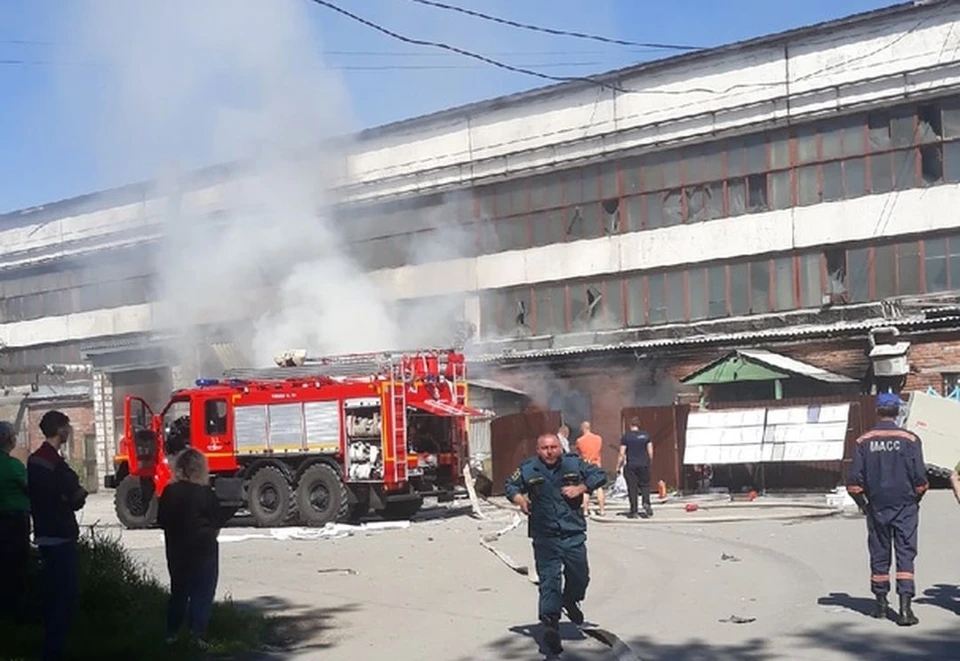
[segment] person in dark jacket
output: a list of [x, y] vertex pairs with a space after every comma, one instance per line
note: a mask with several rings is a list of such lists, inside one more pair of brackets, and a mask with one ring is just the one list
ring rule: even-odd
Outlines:
[[857, 438], [847, 485], [848, 492], [866, 516], [871, 575], [871, 588], [877, 602], [873, 617], [884, 618], [888, 608], [887, 595], [890, 589], [891, 545], [896, 551], [896, 586], [901, 601], [897, 623], [902, 626], [914, 626], [919, 622], [912, 610], [911, 602], [916, 592], [914, 569], [917, 546], [920, 501], [929, 487], [920, 438], [911, 432], [901, 428], [895, 423], [902, 402], [895, 393], [881, 393], [876, 400], [878, 420], [875, 428]]
[[43, 588], [43, 616], [44, 630], [43, 661], [62, 659], [78, 595], [77, 542], [80, 535], [75, 513], [84, 506], [87, 492], [80, 484], [79, 479], [60, 454], [62, 446], [67, 443], [73, 433], [69, 417], [60, 411], [52, 410], [44, 414], [38, 426], [46, 439], [29, 457], [27, 464], [29, 498], [34, 530], [34, 539], [40, 551]]
[[26, 577], [29, 564], [29, 539], [30, 531], [26, 468], [20, 460], [10, 454], [16, 444], [16, 434], [13, 425], [5, 421], [0, 421], [0, 615], [10, 620], [17, 619], [22, 613]]
[[635, 417], [630, 420], [629, 430], [621, 437], [620, 452], [618, 462], [618, 471], [622, 469], [628, 489], [629, 509], [628, 518], [636, 518], [638, 514], [638, 490], [643, 508], [643, 518], [653, 516], [650, 494], [651, 468], [653, 457], [653, 445], [648, 433], [640, 430], [639, 419]]
[[202, 646], [206, 646], [205, 638], [214, 600], [218, 580], [219, 562], [218, 534], [225, 521], [216, 495], [210, 486], [206, 459], [202, 453], [189, 447], [176, 457], [174, 469], [176, 480], [164, 489], [158, 503], [158, 523], [164, 530], [167, 566], [170, 578], [171, 592], [168, 603], [167, 622], [168, 643], [174, 641], [186, 615], [189, 632]]
[[537, 456], [525, 460], [505, 483], [505, 495], [528, 516], [528, 536], [532, 539], [536, 569], [539, 579], [539, 618], [544, 628], [544, 642], [553, 655], [562, 652], [559, 624], [561, 610], [565, 610], [570, 620], [580, 627], [585, 621], [579, 602], [584, 601], [589, 581], [589, 570], [586, 545], [586, 524], [582, 504], [584, 495], [597, 490], [606, 484], [608, 478], [601, 468], [572, 453], [563, 454], [557, 435], [545, 433], [537, 439]]

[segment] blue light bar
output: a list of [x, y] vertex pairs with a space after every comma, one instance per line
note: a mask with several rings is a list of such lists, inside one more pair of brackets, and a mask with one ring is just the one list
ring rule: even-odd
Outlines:
[[199, 387], [211, 386], [219, 384], [219, 379], [197, 379], [195, 382], [196, 386]]

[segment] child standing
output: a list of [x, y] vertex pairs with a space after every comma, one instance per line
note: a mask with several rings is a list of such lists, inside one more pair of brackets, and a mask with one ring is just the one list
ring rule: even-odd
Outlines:
[[189, 447], [177, 456], [174, 463], [175, 481], [165, 488], [158, 505], [158, 523], [164, 530], [167, 564], [170, 577], [171, 592], [168, 604], [167, 623], [168, 642], [173, 642], [186, 614], [190, 633], [202, 646], [206, 646], [205, 638], [214, 600], [218, 579], [219, 562], [218, 533], [223, 524], [218, 499], [210, 486], [207, 462], [203, 454]]

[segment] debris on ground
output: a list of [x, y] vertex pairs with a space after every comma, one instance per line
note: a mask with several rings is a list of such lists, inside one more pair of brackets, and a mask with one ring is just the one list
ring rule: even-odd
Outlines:
[[741, 562], [741, 559], [733, 555], [724, 552], [721, 556], [721, 561]]
[[752, 617], [746, 618], [735, 615], [731, 615], [729, 618], [723, 619], [718, 620], [719, 622], [724, 623], [745, 624], [754, 622], [757, 619]]

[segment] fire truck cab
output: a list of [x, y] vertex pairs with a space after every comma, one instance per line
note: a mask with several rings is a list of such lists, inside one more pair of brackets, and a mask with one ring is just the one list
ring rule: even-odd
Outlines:
[[463, 470], [468, 458], [468, 419], [492, 415], [468, 406], [465, 363], [462, 354], [452, 351], [428, 351], [402, 354], [380, 354], [323, 359], [309, 366], [301, 359], [278, 370], [237, 370], [222, 379], [200, 379], [194, 387], [176, 391], [157, 415], [144, 400], [129, 395], [125, 401], [123, 438], [114, 461], [115, 473], [106, 477], [105, 486], [114, 489], [117, 518], [128, 528], [150, 527], [155, 522], [158, 497], [173, 478], [175, 456], [190, 446], [207, 456], [212, 487], [226, 510], [247, 509], [258, 527], [274, 527], [293, 524], [321, 526], [334, 521], [356, 520], [373, 510], [388, 518], [407, 518], [417, 513], [426, 494], [449, 500], [464, 483]]

